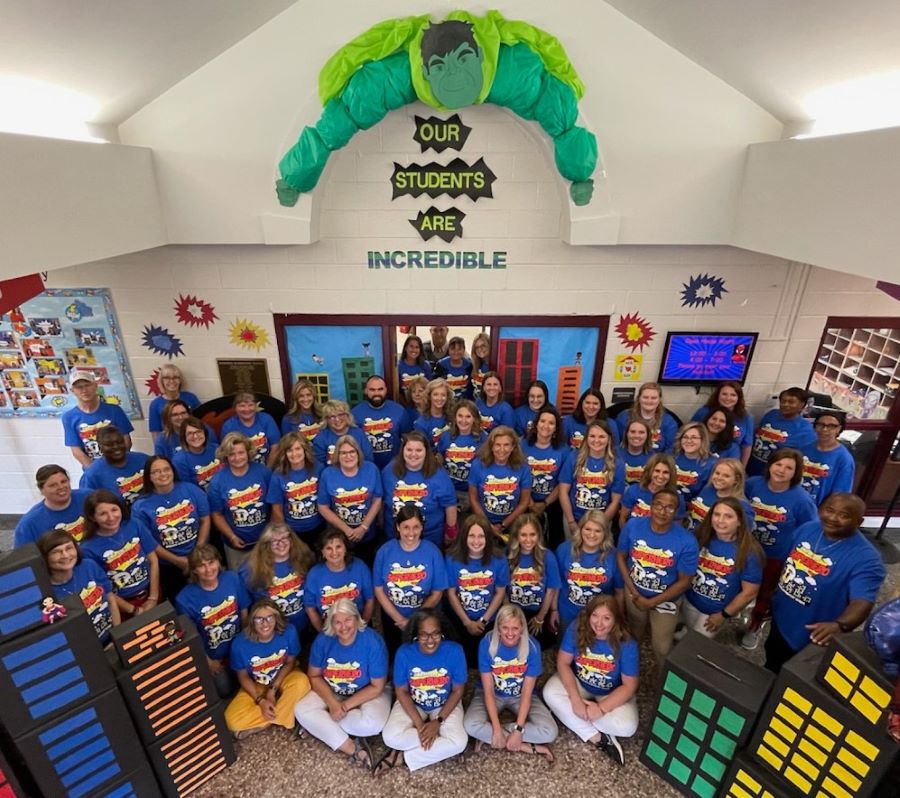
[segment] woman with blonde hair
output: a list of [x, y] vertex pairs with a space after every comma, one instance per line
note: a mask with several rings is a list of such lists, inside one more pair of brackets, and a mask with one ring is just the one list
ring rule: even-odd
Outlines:
[[186, 405], [191, 413], [200, 405], [200, 401], [196, 395], [188, 391], [181, 390], [185, 382], [181, 370], [174, 364], [166, 363], [159, 368], [157, 379], [157, 383], [160, 393], [151, 402], [148, 409], [148, 428], [155, 443], [163, 429], [162, 413], [168, 402], [175, 400], [182, 400]]
[[568, 458], [561, 472], [559, 498], [569, 534], [573, 534], [581, 517], [589, 510], [601, 510], [610, 522], [616, 516], [624, 489], [624, 466], [617, 456], [610, 429], [606, 422], [594, 421], [589, 424], [579, 450]]
[[266, 499], [271, 508], [272, 521], [285, 523], [308, 544], [313, 543], [324, 528], [324, 522], [318, 510], [318, 497], [319, 483], [323, 467], [315, 458], [310, 441], [301, 432], [288, 432], [282, 438], [278, 446]]
[[707, 428], [701, 422], [688, 422], [679, 429], [673, 447], [673, 451], [677, 473], [677, 488], [686, 503], [698, 495], [708, 480], [716, 460], [710, 454]]
[[[558, 728], [550, 712], [535, 691], [536, 682], [542, 671], [541, 651], [535, 640], [528, 635], [526, 620], [521, 608], [513, 604], [505, 604], [499, 609], [493, 630], [480, 641], [478, 663], [480, 683], [464, 716], [464, 728], [469, 735], [477, 740], [476, 751], [486, 744], [495, 749], [505, 749], [512, 752], [543, 755], [551, 764], [555, 757], [549, 746], [558, 736]], [[514, 714], [515, 723], [501, 724], [500, 714], [505, 711]]]
[[331, 464], [338, 439], [344, 436], [348, 436], [355, 440], [360, 451], [361, 458], [372, 463], [373, 454], [369, 440], [363, 429], [356, 425], [349, 406], [345, 401], [332, 399], [323, 404], [322, 411], [326, 426], [317, 434], [313, 442], [313, 447], [316, 459], [324, 466]]
[[513, 522], [509, 538], [508, 559], [510, 578], [507, 593], [509, 602], [521, 609], [526, 617], [530, 633], [534, 635], [542, 649], [554, 646], [559, 623], [557, 600], [561, 584], [558, 564], [554, 553], [543, 545], [540, 518], [533, 513], [527, 511]]
[[744, 511], [752, 526], [754, 517], [753, 507], [745, 495], [746, 474], [742, 462], [736, 458], [723, 458], [715, 461], [707, 483], [700, 493], [690, 500], [687, 506], [686, 526], [691, 529], [695, 529], [707, 515], [711, 507], [717, 500], [731, 497], [737, 499], [744, 506]]
[[222, 424], [221, 431], [223, 436], [236, 431], [248, 438], [253, 443], [255, 460], [270, 467], [274, 459], [276, 445], [281, 436], [280, 431], [272, 416], [258, 408], [256, 396], [253, 392], [242, 391], [235, 394], [233, 401], [234, 414]]
[[409, 429], [413, 428], [417, 419], [425, 413], [426, 409], [426, 399], [427, 387], [430, 380], [425, 377], [420, 375], [410, 379], [407, 386], [405, 427]]
[[642, 384], [639, 388], [633, 405], [628, 411], [619, 413], [615, 419], [620, 432], [620, 437], [624, 439], [624, 434], [629, 422], [634, 419], [641, 419], [649, 424], [651, 431], [651, 451], [669, 451], [674, 441], [678, 431], [678, 425], [674, 418], [666, 413], [662, 400], [663, 396], [662, 389], [658, 383], [649, 382]]
[[469, 510], [468, 488], [468, 480], [477, 452], [487, 436], [482, 429], [480, 414], [474, 401], [463, 399], [456, 403], [449, 429], [442, 434], [437, 445], [437, 452], [442, 460], [442, 465], [450, 477], [457, 495], [457, 503], [463, 513]]
[[291, 404], [281, 423], [281, 431], [283, 435], [292, 432], [298, 432], [311, 442], [323, 428], [322, 411], [316, 399], [316, 388], [308, 379], [300, 378], [294, 385], [291, 392]]
[[491, 346], [490, 336], [485, 332], [480, 332], [473, 337], [471, 345], [472, 376], [473, 396], [476, 400], [482, 396], [481, 389], [485, 375], [491, 370], [489, 361]]
[[439, 377], [428, 381], [426, 388], [421, 413], [414, 423], [414, 429], [422, 432], [431, 443], [432, 447], [436, 446], [442, 434], [449, 429], [453, 406], [453, 396], [451, 388], [444, 378]]
[[239, 574], [249, 594], [254, 600], [268, 598], [275, 602], [288, 622], [294, 626], [299, 636], [308, 628], [309, 620], [303, 604], [304, 587], [307, 575], [315, 561], [314, 555], [308, 546], [296, 536], [284, 522], [274, 522], [267, 525], [248, 558], [240, 568]]

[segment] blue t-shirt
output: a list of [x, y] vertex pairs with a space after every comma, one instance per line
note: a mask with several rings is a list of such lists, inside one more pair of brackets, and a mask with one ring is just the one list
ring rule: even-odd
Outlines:
[[688, 457], [682, 453], [675, 457], [677, 489], [686, 503], [688, 502], [700, 493], [707, 484], [712, 471], [715, 465], [715, 458], [710, 458], [703, 460]]
[[[699, 494], [692, 499], [688, 505], [687, 511], [688, 515], [687, 522], [690, 529], [696, 529], [705, 518], [714, 504], [720, 499], [714, 485], [707, 484]], [[755, 510], [750, 501], [741, 498], [737, 499], [742, 505], [748, 525], [752, 528], [754, 524]]]
[[576, 651], [576, 625], [572, 624], [567, 628], [559, 649], [573, 656], [571, 667], [576, 678], [588, 693], [598, 696], [605, 696], [621, 685], [623, 676], [639, 678], [639, 648], [637, 642], [631, 638], [620, 643], [618, 657], [606, 640], [596, 640], [583, 651]]
[[431, 444], [435, 450], [442, 435], [449, 430], [449, 423], [444, 416], [430, 416], [419, 415], [414, 422], [414, 429], [422, 433]]
[[588, 456], [580, 473], [575, 473], [577, 453], [573, 452], [563, 466], [560, 477], [561, 490], [567, 490], [576, 522], [589, 510], [605, 510], [613, 500], [614, 493], [620, 496], [624, 493], [624, 465], [620, 460], [616, 460], [613, 475], [607, 473], [605, 459]]
[[557, 559], [552, 551], [546, 549], [543, 554], [543, 568], [540, 572], [535, 566], [533, 553], [520, 553], [519, 562], [514, 568], [509, 564], [510, 575], [507, 593], [510, 602], [519, 606], [525, 613], [534, 614], [540, 609], [548, 590], [557, 590], [562, 586]]
[[646, 464], [652, 454], [644, 453], [634, 454], [630, 453], [624, 445], [619, 445], [617, 452], [617, 457], [624, 463], [624, 480], [626, 485], [639, 483], [643, 475]]
[[480, 413], [482, 424], [482, 429], [486, 434], [498, 426], [505, 426], [515, 429], [515, 416], [512, 407], [505, 401], [501, 400], [492, 406], [488, 406], [484, 399], [478, 399], [475, 403]]
[[483, 385], [485, 376], [491, 369], [487, 361], [484, 361], [476, 368], [473, 361], [472, 382], [473, 396], [476, 400], [483, 397]]
[[[161, 433], [154, 444], [154, 454], [166, 457], [170, 460], [174, 460], [175, 455], [183, 450], [179, 434], [174, 432], [167, 435]], [[213, 450], [217, 445], [218, 439], [214, 430], [208, 425], [204, 424], [207, 435], [207, 441], [213, 445]]]
[[801, 526], [795, 531], [772, 603], [774, 621], [782, 635], [794, 650], [799, 650], [809, 643], [809, 632], [805, 625], [836, 620], [851, 601], [859, 599], [874, 603], [886, 573], [881, 557], [870, 542], [858, 531], [848, 538], [840, 541], [829, 540], [825, 535], [820, 522], [816, 520]]
[[806, 446], [816, 444], [816, 435], [808, 418], [800, 416], [790, 419], [785, 418], [777, 408], [764, 413], [756, 429], [750, 458], [747, 464], [747, 474], [753, 476], [762, 474], [771, 455], [776, 449], [789, 447], [802, 450]]
[[207, 490], [211, 512], [221, 513], [231, 529], [242, 541], [252, 544], [258, 540], [268, 521], [269, 509], [265, 501], [271, 473], [263, 464], [251, 462], [246, 473], [240, 476], [235, 476], [230, 468], [226, 467], [219, 471], [210, 482]]
[[121, 496], [130, 505], [138, 498], [143, 487], [143, 471], [148, 455], [138, 452], [131, 451], [126, 454], [125, 464], [121, 467], [113, 466], [103, 458], [97, 459], [83, 472], [79, 484], [80, 489], [91, 491], [103, 488]]
[[133, 426], [124, 412], [118, 405], [110, 404], [101, 400], [98, 409], [91, 413], [86, 413], [76, 406], [63, 413], [61, 420], [64, 431], [64, 442], [67, 447], [80, 447], [91, 459], [96, 460], [102, 458], [96, 438], [98, 432], [101, 428], [111, 425], [127, 436], [133, 431]]
[[364, 461], [373, 462], [373, 456], [372, 448], [366, 434], [360, 427], [354, 426], [349, 427], [345, 433], [338, 435], [325, 425], [313, 440], [313, 447], [316, 460], [321, 464], [326, 467], [332, 464], [332, 457], [338, 439], [345, 434], [353, 438], [359, 445], [362, 451]]
[[509, 583], [509, 569], [506, 559], [494, 555], [489, 564], [483, 565], [480, 560], [469, 559], [467, 563], [462, 563], [447, 554], [445, 558], [448, 588], [455, 590], [460, 603], [466, 614], [472, 620], [479, 620], [485, 614], [498, 588], [505, 589]]
[[436, 449], [443, 459], [443, 467], [450, 477], [456, 491], [464, 492], [468, 491], [468, 481], [472, 464], [477, 456], [477, 452], [484, 440], [484, 436], [480, 434], [476, 437], [472, 435], [459, 435], [452, 440], [449, 431], [441, 434]]
[[72, 576], [67, 582], [60, 584], [51, 584], [54, 597], [60, 601], [70, 595], [78, 595], [81, 600], [92, 623], [96, 634], [102, 644], [108, 643], [112, 621], [107, 595], [112, 591], [112, 585], [103, 568], [91, 558], [84, 558], [74, 567]]
[[310, 650], [309, 665], [319, 669], [322, 677], [335, 695], [345, 698], [351, 696], [371, 683], [373, 679], [386, 679], [388, 675], [388, 654], [386, 646], [380, 635], [370, 627], [358, 630], [353, 642], [348, 645], [343, 645], [336, 636], [329, 636], [321, 632], [315, 639]]
[[817, 506], [821, 505], [827, 497], [836, 492], [852, 492], [855, 473], [855, 462], [849, 450], [843, 444], [830, 451], [820, 451], [815, 443], [801, 449], [804, 461], [802, 476], [802, 486], [810, 494]]
[[398, 403], [391, 400], [386, 400], [380, 408], [374, 408], [366, 401], [355, 406], [351, 411], [358, 427], [363, 430], [372, 450], [374, 463], [381, 469], [387, 465], [400, 450], [401, 435], [411, 430], [404, 408]]
[[[502, 699], [521, 697], [526, 678], [537, 678], [542, 674], [541, 649], [533, 638], [528, 637], [528, 651], [524, 660], [519, 657], [518, 647], [505, 646], [499, 639], [495, 655], [491, 656], [489, 649], [492, 635], [485, 635], [480, 641], [478, 651], [478, 669], [480, 674], [491, 674], [495, 696]], [[478, 688], [482, 686], [479, 679]]]
[[286, 414], [282, 419], [281, 428], [282, 435], [292, 432], [297, 432], [305, 437], [308, 441], [312, 442], [325, 425], [324, 422], [311, 413], [306, 413], [301, 412], [294, 414]]
[[62, 510], [50, 510], [43, 501], [39, 502], [23, 515], [15, 529], [14, 538], [14, 546], [19, 547], [29, 543], [36, 543], [43, 534], [51, 530], [62, 529], [70, 533], [77, 542], [81, 542], [84, 532], [84, 524], [83, 509], [85, 501], [90, 494], [90, 490], [72, 490], [69, 506]]
[[798, 485], [778, 493], [771, 491], [764, 476], [751, 477], [746, 484], [745, 490], [754, 511], [754, 535], [762, 546], [767, 558], [782, 561], [786, 558], [794, 532], [800, 525], [817, 520], [818, 514], [812, 498]]
[[747, 557], [742, 570], [738, 571], [736, 563], [737, 541], [723, 542], [713, 535], [708, 545], [700, 549], [698, 560], [698, 568], [690, 587], [684, 596], [699, 612], [711, 615], [721, 611], [740, 593], [742, 582], [758, 584], [762, 581], [762, 561], [751, 553]]
[[172, 458], [172, 462], [177, 474], [182, 481], [193, 483], [202, 489], [207, 490], [212, 478], [226, 465], [216, 457], [217, 445], [210, 440], [201, 453], [195, 454], [185, 450], [178, 451]]
[[[728, 455], [720, 454], [721, 457], [730, 456], [740, 457], [740, 449], [744, 446], [752, 446], [754, 426], [752, 417], [748, 414], [741, 417], [735, 416], [734, 420], [735, 424], [734, 429], [734, 442], [738, 448], [738, 455]], [[704, 422], [710, 416], [710, 408], [707, 406], [703, 406], [694, 413], [691, 420], [697, 422]]]
[[468, 675], [465, 657], [462, 647], [457, 643], [444, 639], [431, 655], [421, 651], [416, 641], [402, 645], [398, 650], [395, 659], [393, 671], [393, 680], [396, 689], [407, 690], [416, 706], [427, 713], [441, 709], [449, 698], [453, 688], [466, 683]]
[[148, 555], [155, 552], [158, 544], [149, 532], [137, 520], [131, 519], [123, 522], [115, 534], [108, 536], [97, 535], [84, 541], [80, 544], [83, 555], [92, 558], [104, 569], [116, 593], [126, 599], [148, 589], [150, 585], [150, 565]]
[[531, 470], [525, 462], [518, 468], [498, 464], [486, 465], [477, 457], [472, 464], [468, 484], [476, 488], [479, 506], [492, 524], [499, 524], [517, 508], [524, 490], [530, 491], [532, 484]]
[[[161, 432], [163, 428], [162, 413], [170, 400], [162, 396], [156, 396], [150, 403], [148, 411], [148, 427], [150, 432]], [[198, 397], [191, 392], [185, 391], [179, 391], [179, 399], [187, 405], [192, 413], [200, 404]]]
[[[583, 442], [587, 427], [587, 423], [578, 421], [571, 415], [566, 415], [563, 419], [563, 431], [565, 444], [573, 450], [579, 450]], [[610, 445], [617, 447], [619, 443], [620, 435], [618, 426], [610, 420], [606, 420], [610, 430], [611, 441]]]
[[195, 583], [191, 583], [181, 590], [174, 601], [179, 614], [187, 615], [195, 625], [208, 657], [217, 660], [222, 660], [229, 655], [232, 641], [240, 629], [241, 623], [240, 612], [249, 608], [252, 602], [238, 575], [231, 571], [223, 571], [219, 574], [217, 587], [209, 591]]
[[[641, 487], [639, 483], [626, 486], [621, 505], [629, 510], [629, 518], [649, 517], [652, 501], [654, 494], [650, 489]], [[682, 519], [686, 512], [684, 497], [679, 493], [678, 500], [678, 507], [676, 513], [676, 519]]]
[[[384, 496], [381, 475], [376, 466], [367, 460], [360, 464], [356, 474], [348, 478], [337, 465], [325, 468], [320, 477], [319, 485], [318, 504], [329, 507], [347, 526], [356, 527], [362, 525], [375, 500]], [[375, 524], [372, 524], [363, 537], [364, 542], [374, 538], [376, 533]]]
[[309, 621], [303, 602], [306, 575], [293, 570], [290, 561], [272, 562], [273, 576], [271, 582], [267, 585], [251, 584], [249, 560], [245, 560], [238, 572], [242, 582], [253, 602], [262, 598], [268, 598], [276, 603], [284, 616], [299, 632], [305, 629]]
[[420, 607], [433, 591], [444, 591], [447, 587], [444, 558], [437, 546], [426, 540], [422, 540], [413, 552], [406, 552], [397, 539], [388, 541], [380, 547], [376, 555], [373, 568], [373, 586], [382, 588], [390, 601], [403, 616], [409, 617]]
[[457, 502], [455, 489], [446, 471], [439, 468], [431, 477], [425, 477], [421, 471], [408, 471], [401, 477], [395, 476], [392, 464], [385, 467], [382, 473], [383, 490], [385, 507], [385, 536], [390, 537], [395, 535], [395, 516], [405, 504], [414, 504], [422, 513], [425, 521], [423, 537], [438, 546], [442, 545], [446, 508], [455, 507]]
[[257, 411], [253, 420], [249, 425], [244, 424], [237, 415], [231, 416], [222, 424], [221, 431], [223, 439], [229, 432], [237, 432], [247, 437], [256, 449], [254, 461], [264, 465], [271, 451], [281, 438], [279, 429], [274, 420], [269, 414], [262, 411]]
[[268, 504], [281, 506], [285, 523], [294, 531], [301, 535], [319, 528], [323, 523], [318, 507], [319, 500], [318, 496], [321, 473], [324, 468], [315, 460], [309, 469], [293, 470], [286, 474], [276, 471], [272, 473], [265, 499]]
[[291, 625], [287, 625], [282, 633], [275, 633], [269, 642], [252, 641], [243, 630], [232, 642], [230, 658], [230, 665], [235, 672], [245, 671], [255, 683], [265, 687], [271, 685], [287, 662], [289, 657], [297, 657], [300, 652], [300, 643], [296, 629]]
[[681, 575], [695, 575], [697, 568], [699, 551], [697, 541], [693, 534], [674, 523], [666, 533], [658, 533], [652, 530], [650, 518], [638, 518], [629, 520], [622, 529], [617, 550], [626, 554], [626, 566], [632, 581], [640, 594], [649, 598], [663, 592], [675, 583]]
[[559, 478], [565, 461], [569, 454], [569, 449], [564, 444], [555, 449], [549, 446], [545, 448], [540, 448], [535, 444], [529, 444], [523, 441], [522, 450], [531, 473], [532, 481], [532, 489], [531, 494], [533, 501], [544, 501], [559, 483]]
[[398, 360], [397, 372], [401, 391], [404, 395], [408, 395], [409, 385], [416, 377], [421, 376], [430, 381], [432, 378], [432, 369], [431, 365], [428, 361], [424, 361], [423, 365], [413, 364], [407, 364], [401, 356]]
[[372, 577], [368, 567], [359, 558], [353, 558], [349, 565], [339, 571], [331, 571], [325, 563], [316, 564], [308, 573], [303, 598], [304, 606], [314, 608], [323, 616], [329, 607], [337, 600], [343, 598], [353, 600], [362, 615], [366, 603], [374, 598]]
[[530, 430], [536, 420], [537, 412], [531, 409], [527, 402], [526, 403], [514, 409], [515, 429], [518, 434], [524, 438]]
[[[671, 415], [664, 412], [659, 427], [654, 429], [651, 424], [651, 453], [664, 452], [670, 452], [677, 437], [678, 425]], [[619, 436], [622, 441], [626, 441], [626, 431], [628, 424], [632, 419], [630, 411], [625, 411], [616, 416], [615, 421], [619, 431]]]
[[710, 441], [710, 452], [713, 457], [721, 459], [730, 458], [737, 459], [741, 459], [741, 449], [736, 441], [732, 442], [727, 446], [723, 448], [716, 445], [715, 441]]
[[195, 485], [185, 482], [176, 482], [168, 493], [157, 493], [139, 498], [134, 504], [133, 516], [141, 521], [151, 532], [161, 546], [173, 554], [180, 556], [187, 556], [193, 551], [197, 543], [201, 520], [209, 516], [209, 505], [206, 494]]
[[613, 595], [616, 584], [617, 576], [616, 553], [612, 548], [605, 553], [591, 552], [572, 553], [572, 542], [565, 541], [557, 547], [556, 556], [559, 566], [561, 584], [558, 602], [558, 610], [563, 623], [567, 625], [576, 617], [578, 613], [594, 596], [602, 594]]
[[441, 358], [435, 365], [434, 371], [435, 377], [442, 377], [446, 380], [455, 400], [466, 398], [471, 399], [473, 395], [471, 375], [472, 371], [472, 364], [470, 360], [464, 357], [460, 365], [453, 365], [449, 356]]

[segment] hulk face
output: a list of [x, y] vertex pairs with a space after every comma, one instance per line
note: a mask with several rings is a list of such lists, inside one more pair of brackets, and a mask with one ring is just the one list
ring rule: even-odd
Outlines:
[[436, 99], [446, 108], [455, 109], [476, 103], [483, 84], [482, 61], [482, 54], [468, 42], [463, 42], [453, 50], [443, 55], [432, 54], [422, 69]]

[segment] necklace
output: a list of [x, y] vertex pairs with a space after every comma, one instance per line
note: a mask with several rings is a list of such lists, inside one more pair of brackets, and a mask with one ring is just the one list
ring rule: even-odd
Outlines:
[[831, 549], [841, 543], [846, 541], [849, 538], [841, 538], [832, 541], [820, 549], [820, 545], [824, 535], [826, 540], [830, 540], [825, 535], [824, 528], [820, 532], [815, 544], [813, 548], [819, 553], [821, 554]]

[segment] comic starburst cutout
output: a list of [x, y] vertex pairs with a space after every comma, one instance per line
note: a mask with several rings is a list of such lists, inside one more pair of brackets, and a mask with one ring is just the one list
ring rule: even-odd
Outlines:
[[656, 334], [652, 329], [647, 321], [635, 313], [621, 316], [615, 328], [617, 335], [624, 346], [633, 352], [643, 348], [648, 345]]
[[213, 306], [209, 303], [192, 295], [185, 296], [180, 295], [174, 306], [177, 320], [181, 323], [190, 326], [202, 326], [208, 329], [212, 323], [218, 319]]
[[258, 351], [269, 344], [269, 339], [268, 334], [263, 328], [248, 320], [238, 319], [229, 326], [229, 336], [230, 342], [244, 348], [251, 349]]
[[707, 305], [714, 306], [724, 293], [728, 292], [724, 285], [724, 279], [706, 274], [690, 278], [688, 283], [683, 284], [681, 295], [683, 307], [703, 307]]
[[162, 396], [162, 391], [159, 383], [160, 369], [155, 369], [145, 381], [145, 387], [146, 385], [148, 395], [157, 396]]
[[153, 325], [148, 325], [144, 327], [142, 338], [142, 345], [157, 354], [164, 355], [171, 359], [176, 356], [183, 355], [182, 343], [180, 339], [170, 333], [167, 329]]

